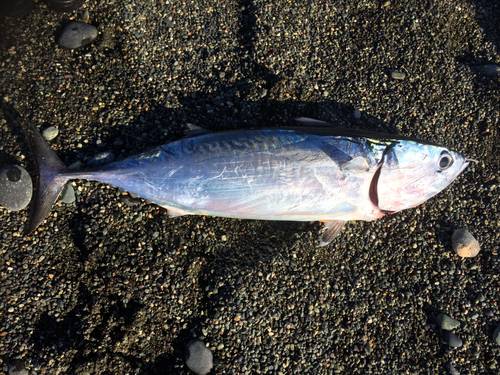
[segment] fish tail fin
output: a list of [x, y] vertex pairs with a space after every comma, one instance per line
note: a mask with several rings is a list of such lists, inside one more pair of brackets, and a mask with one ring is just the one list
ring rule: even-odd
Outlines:
[[35, 161], [38, 178], [33, 202], [32, 202], [30, 215], [24, 230], [25, 236], [34, 231], [49, 213], [66, 183], [70, 178], [66, 173], [68, 170], [32, 123], [22, 118], [21, 123]]

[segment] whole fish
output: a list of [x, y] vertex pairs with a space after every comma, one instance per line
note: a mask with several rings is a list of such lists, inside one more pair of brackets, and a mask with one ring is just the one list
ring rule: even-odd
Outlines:
[[37, 164], [38, 181], [31, 215], [25, 229], [25, 234], [31, 234], [44, 219], [57, 199], [66, 182], [73, 179], [84, 179], [97, 181], [118, 187], [166, 208], [171, 216], [190, 215], [205, 215], [260, 220], [323, 221], [327, 229], [320, 238], [320, 246], [328, 244], [341, 230], [346, 221], [357, 220], [372, 221], [390, 213], [417, 206], [442, 191], [466, 168], [471, 160], [442, 146], [403, 137], [345, 129], [316, 120], [300, 118], [298, 127], [246, 130], [204, 134], [182, 139], [130, 158], [88, 171], [69, 171], [63, 164], [33, 125], [25, 121], [21, 122]]

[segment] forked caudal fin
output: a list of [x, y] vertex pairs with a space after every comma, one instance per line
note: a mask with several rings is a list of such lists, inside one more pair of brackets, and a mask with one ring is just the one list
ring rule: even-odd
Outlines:
[[30, 215], [24, 231], [24, 236], [34, 231], [49, 213], [53, 204], [55, 203], [65, 184], [70, 178], [64, 174], [68, 170], [47, 143], [38, 130], [29, 121], [22, 119], [21, 123], [35, 161], [37, 173], [37, 183], [34, 198], [32, 202]]

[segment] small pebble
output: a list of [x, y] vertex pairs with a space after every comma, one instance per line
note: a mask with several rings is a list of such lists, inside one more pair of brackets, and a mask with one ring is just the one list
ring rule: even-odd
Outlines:
[[25, 209], [28, 205], [31, 199], [33, 192], [33, 187], [31, 177], [25, 169], [17, 165], [10, 165], [0, 169], [0, 205], [11, 211], [19, 211]]
[[167, 17], [164, 17], [163, 19], [163, 23], [170, 27], [170, 28], [174, 28], [175, 26], [173, 22]]
[[213, 356], [211, 351], [206, 347], [204, 342], [198, 339], [194, 339], [189, 342], [187, 346], [186, 359], [186, 364], [190, 370], [194, 372], [199, 375], [204, 375], [208, 373], [212, 369], [213, 365]]
[[50, 141], [57, 137], [58, 133], [58, 129], [52, 126], [47, 128], [43, 131], [43, 137], [48, 141]]
[[484, 74], [488, 76], [495, 76], [500, 74], [500, 66], [491, 64], [487, 64], [489, 65], [484, 65], [482, 68]]
[[451, 239], [453, 248], [457, 255], [461, 257], [473, 257], [477, 256], [480, 250], [480, 245], [478, 241], [465, 229], [457, 229], [453, 234]]
[[82, 13], [81, 18], [83, 22], [87, 23], [90, 19], [90, 14], [88, 10], [87, 9], [83, 9], [85, 10]]
[[392, 71], [391, 74], [391, 78], [395, 79], [396, 80], [404, 80], [406, 76], [406, 74], [402, 72], [398, 71]]
[[479, 313], [475, 312], [473, 312], [470, 317], [470, 318], [474, 320], [478, 318], [479, 317]]
[[495, 330], [492, 337], [494, 342], [498, 345], [500, 346], [500, 326], [498, 326]]
[[439, 314], [437, 318], [437, 323], [440, 328], [444, 330], [450, 331], [460, 326], [460, 322], [444, 314]]
[[76, 49], [84, 46], [89, 44], [97, 37], [98, 33], [97, 28], [92, 25], [82, 22], [74, 21], [70, 21], [64, 28], [58, 40], [58, 44], [63, 48], [70, 49]]
[[457, 348], [462, 346], [462, 340], [456, 335], [449, 331], [445, 330], [443, 332], [443, 337], [445, 342], [451, 347]]
[[29, 375], [29, 371], [25, 368], [25, 364], [23, 361], [19, 360], [15, 360], [9, 365], [8, 370], [8, 374], [11, 375]]
[[361, 117], [361, 113], [357, 108], [355, 111], [354, 109], [353, 116], [356, 119], [360, 119]]
[[450, 363], [446, 365], [446, 367], [448, 371], [451, 375], [460, 375], [459, 371]]
[[483, 312], [486, 317], [493, 317], [494, 315], [494, 313], [492, 309], [488, 308], [483, 311]]
[[60, 201], [67, 204], [71, 204], [75, 202], [75, 192], [73, 186], [69, 184], [66, 184], [59, 198]]
[[113, 153], [109, 152], [103, 152], [96, 155], [91, 159], [87, 162], [87, 166], [90, 167], [97, 167], [105, 165], [111, 163], [115, 160], [115, 157]]

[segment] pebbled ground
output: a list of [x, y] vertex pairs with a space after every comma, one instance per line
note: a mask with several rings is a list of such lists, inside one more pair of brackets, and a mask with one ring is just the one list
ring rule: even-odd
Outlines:
[[[41, 129], [56, 126], [60, 134], [49, 143], [66, 164], [86, 163], [100, 152], [111, 152], [119, 159], [182, 137], [189, 123], [215, 130], [279, 126], [298, 116], [311, 117], [353, 128], [401, 134], [437, 142], [478, 160], [447, 190], [420, 207], [393, 215], [372, 223], [350, 223], [331, 246], [317, 249], [319, 224], [246, 221], [206, 217], [168, 218], [165, 210], [145, 203], [127, 205], [116, 188], [87, 181], [73, 181], [77, 201], [73, 204], [58, 203], [37, 233], [24, 239], [21, 234], [29, 211], [10, 212], [0, 207], [0, 374], [5, 374], [18, 359], [34, 374], [187, 374], [183, 348], [192, 338], [201, 338], [213, 350], [216, 374], [445, 374], [451, 365], [462, 374], [498, 374], [500, 349], [491, 336], [500, 323], [499, 174], [499, 75], [486, 75], [483, 66], [500, 63], [499, 4], [486, 1], [283, 1], [148, 1], [88, 0], [80, 12], [59, 15], [40, 2], [32, 14], [23, 19], [0, 18], [0, 167], [19, 163], [35, 176], [33, 160], [16, 119], [16, 112], [30, 119]], [[100, 33], [93, 43], [77, 51], [58, 48], [56, 38], [68, 20], [85, 18], [83, 9]], [[451, 249], [451, 234], [459, 227], [467, 228], [483, 246], [477, 258], [461, 259]], [[453, 332], [464, 342], [460, 348], [448, 347], [435, 320], [441, 312], [461, 322]]]

